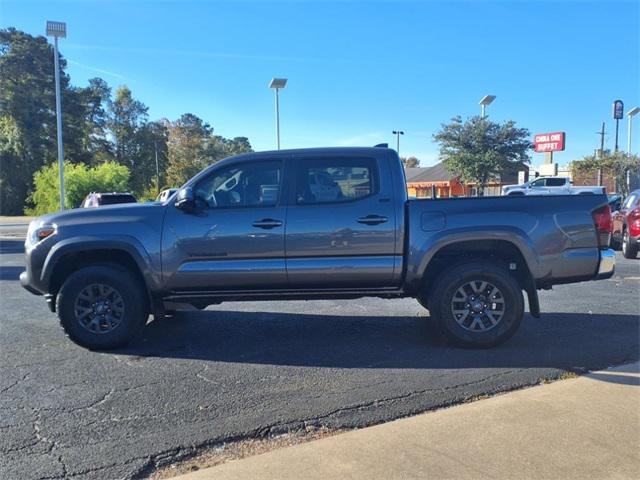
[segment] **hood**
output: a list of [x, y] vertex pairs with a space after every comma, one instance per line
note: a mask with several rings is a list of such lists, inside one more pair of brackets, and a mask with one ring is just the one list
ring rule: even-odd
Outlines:
[[145, 203], [116, 204], [90, 208], [78, 208], [54, 213], [41, 216], [33, 220], [31, 224], [39, 224], [52, 223], [60, 227], [86, 224], [91, 223], [105, 223], [136, 222], [147, 220], [151, 217], [157, 216], [161, 216], [164, 211], [165, 206], [159, 203], [151, 202]]
[[502, 191], [506, 191], [517, 188], [523, 188], [524, 186], [524, 184], [515, 184], [511, 185], [507, 185], [502, 187]]

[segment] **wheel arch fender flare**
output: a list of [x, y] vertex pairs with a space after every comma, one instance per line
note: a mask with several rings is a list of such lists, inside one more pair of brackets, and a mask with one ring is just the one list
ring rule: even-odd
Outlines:
[[539, 258], [531, 239], [521, 230], [513, 227], [506, 226], [487, 229], [480, 227], [476, 228], [449, 230], [430, 238], [430, 248], [419, 248], [418, 251], [425, 252], [418, 262], [410, 262], [415, 265], [414, 269], [408, 268], [407, 273], [407, 283], [417, 290], [423, 284], [429, 266], [436, 256], [446, 248], [469, 242], [497, 241], [509, 243], [519, 252], [525, 264], [526, 270], [522, 276], [522, 286], [528, 297], [530, 313], [537, 318], [540, 314], [540, 309], [535, 279], [536, 274], [539, 270]]
[[49, 286], [56, 267], [65, 256], [76, 253], [88, 253], [103, 250], [111, 250], [123, 252], [129, 255], [135, 263], [144, 282], [144, 287], [149, 293], [159, 287], [159, 272], [154, 274], [149, 253], [136, 238], [126, 235], [110, 235], [108, 236], [77, 236], [62, 240], [52, 247], [44, 262], [41, 275], [41, 280], [45, 285]]

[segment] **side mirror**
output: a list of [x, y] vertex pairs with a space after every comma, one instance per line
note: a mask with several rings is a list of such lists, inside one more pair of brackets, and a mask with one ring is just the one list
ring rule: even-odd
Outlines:
[[188, 213], [195, 211], [195, 199], [193, 191], [191, 187], [185, 187], [178, 192], [176, 197], [175, 206], [179, 209]]

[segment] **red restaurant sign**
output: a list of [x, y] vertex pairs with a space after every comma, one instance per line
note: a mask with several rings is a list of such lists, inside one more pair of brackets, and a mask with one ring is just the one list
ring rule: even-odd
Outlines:
[[534, 148], [535, 152], [544, 152], [563, 151], [565, 148], [565, 132], [553, 132], [551, 133], [536, 134], [534, 137]]

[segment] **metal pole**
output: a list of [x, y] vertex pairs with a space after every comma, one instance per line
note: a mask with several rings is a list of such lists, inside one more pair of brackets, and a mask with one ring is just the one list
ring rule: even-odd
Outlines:
[[615, 142], [615, 152], [618, 152], [618, 139], [619, 123], [619, 119], [616, 119], [616, 123]]
[[628, 126], [627, 147], [627, 155], [631, 156], [631, 152], [632, 124], [632, 115], [628, 115]]
[[157, 194], [161, 193], [160, 192], [160, 186], [159, 165], [158, 159], [157, 144], [157, 140], [154, 140], [155, 161], [156, 171], [157, 190]]
[[485, 106], [483, 103], [481, 106], [481, 118], [485, 118]]
[[400, 154], [399, 146], [400, 142], [400, 132], [399, 130], [396, 134], [397, 138], [397, 151], [398, 157]]
[[279, 111], [279, 89], [275, 87], [275, 97], [276, 119], [276, 128], [277, 146], [278, 151], [280, 148], [280, 132]]
[[60, 80], [58, 53], [58, 37], [54, 37], [54, 57], [55, 79], [56, 118], [57, 130], [57, 150], [59, 173], [60, 210], [65, 210], [64, 173], [64, 156], [63, 151], [62, 128], [61, 105]]

